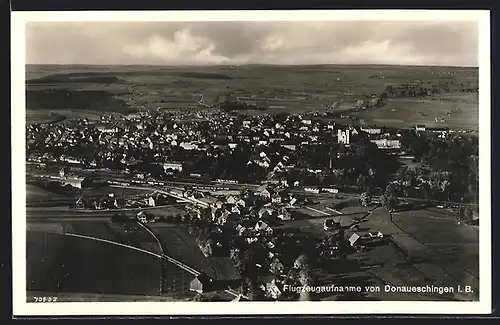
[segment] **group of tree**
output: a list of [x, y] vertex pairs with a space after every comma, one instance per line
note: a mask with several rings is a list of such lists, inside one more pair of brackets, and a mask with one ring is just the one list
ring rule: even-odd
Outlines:
[[390, 211], [392, 211], [396, 209], [398, 205], [398, 198], [397, 193], [393, 184], [389, 183], [386, 187], [385, 191], [382, 197], [383, 204], [384, 204], [386, 208]]
[[370, 205], [372, 200], [372, 194], [371, 196], [370, 192], [364, 191], [366, 192], [362, 192], [360, 196], [360, 202], [361, 206], [366, 207]]
[[464, 83], [464, 82], [459, 83], [452, 80], [448, 80], [444, 81], [434, 82], [429, 81], [426, 83], [419, 82], [415, 83], [410, 83], [395, 85], [388, 85], [385, 90], [388, 97], [427, 97], [442, 93], [455, 92], [464, 92], [469, 93], [478, 91], [477, 85]]
[[388, 97], [426, 97], [440, 92], [440, 88], [436, 86], [427, 87], [417, 84], [403, 84], [395, 86], [388, 85], [385, 91]]
[[475, 215], [479, 214], [478, 213], [477, 209], [475, 209], [470, 206], [461, 206], [459, 209], [457, 216], [457, 221], [466, 224], [470, 224], [474, 223], [475, 219]]
[[[298, 166], [303, 165], [305, 170], [293, 170], [283, 174], [287, 179], [289, 184], [293, 184], [294, 180], [299, 180], [300, 184], [311, 186], [330, 186], [334, 184], [338, 187], [356, 187], [362, 190], [378, 187], [384, 187], [393, 173], [397, 171], [399, 164], [396, 156], [386, 154], [383, 150], [379, 150], [376, 145], [364, 137], [360, 137], [347, 148], [334, 145], [328, 148], [314, 145], [314, 149], [302, 148]], [[307, 169], [314, 169], [314, 165], [326, 172], [315, 174], [308, 172]]]
[[[479, 151], [478, 136], [473, 136], [451, 135], [444, 138], [440, 138], [423, 134], [417, 134], [412, 131], [407, 131], [402, 134], [402, 144], [403, 148], [409, 155], [413, 155], [415, 160], [423, 164], [428, 170], [427, 174], [434, 173], [447, 173], [449, 176], [444, 183], [437, 184], [432, 182], [427, 185], [422, 185], [422, 194], [426, 196], [441, 195], [442, 199], [460, 202], [477, 202], [479, 182], [478, 173], [478, 163]], [[407, 178], [410, 183], [415, 183], [415, 179], [422, 176], [419, 170], [414, 174], [414, 169], [406, 168], [399, 171], [399, 178]]]
[[[294, 263], [293, 268], [297, 270], [296, 277], [296, 281], [303, 287], [312, 287], [314, 284], [311, 267], [311, 263], [309, 258], [304, 254], [299, 255]], [[302, 290], [299, 295], [299, 300], [303, 301], [307, 301], [311, 300], [310, 292], [306, 290]]]

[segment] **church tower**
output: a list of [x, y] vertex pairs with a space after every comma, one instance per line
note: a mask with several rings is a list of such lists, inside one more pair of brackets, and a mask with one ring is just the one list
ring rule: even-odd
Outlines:
[[60, 179], [65, 179], [66, 175], [66, 167], [61, 167], [60, 171], [59, 172]]

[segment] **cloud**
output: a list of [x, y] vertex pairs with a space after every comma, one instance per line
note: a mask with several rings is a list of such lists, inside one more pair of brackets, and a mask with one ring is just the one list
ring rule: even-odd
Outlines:
[[231, 61], [227, 58], [213, 53], [217, 45], [209, 38], [193, 35], [189, 29], [182, 29], [175, 32], [172, 41], [156, 34], [152, 36], [144, 42], [136, 44], [123, 46], [122, 51], [126, 54], [136, 58], [147, 62], [152, 61], [156, 62], [159, 60], [169, 64], [177, 63], [178, 64], [192, 64], [196, 63], [209, 64], [221, 64]]
[[350, 64], [368, 64], [372, 63], [432, 65], [478, 65], [478, 28], [475, 22], [437, 21], [433, 22], [415, 21], [351, 21], [307, 22], [155, 22], [142, 23], [132, 22], [64, 23], [48, 22], [27, 24], [27, 63], [129, 64], [235, 64], [258, 63], [281, 64]]

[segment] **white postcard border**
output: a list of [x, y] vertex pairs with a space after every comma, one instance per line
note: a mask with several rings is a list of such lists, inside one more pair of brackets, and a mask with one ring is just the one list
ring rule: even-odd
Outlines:
[[[32, 316], [36, 315], [57, 316], [86, 315], [204, 315], [305, 314], [456, 314], [486, 314], [491, 312], [491, 164], [490, 139], [491, 135], [490, 100], [490, 13], [486, 10], [356, 10], [320, 11], [303, 10], [295, 11], [135, 11], [11, 12], [11, 80], [12, 188], [13, 300], [13, 315], [18, 316]], [[118, 303], [94, 302], [26, 303], [26, 240], [25, 123], [25, 23], [32, 21], [81, 21], [85, 22], [104, 21], [144, 21], [298, 21], [346, 20], [423, 21], [441, 21], [474, 20], [479, 22], [479, 77], [480, 89], [479, 96], [480, 200], [480, 297], [479, 302], [415, 302], [411, 301], [343, 302], [247, 302], [243, 303], [223, 302], [122, 302]]]

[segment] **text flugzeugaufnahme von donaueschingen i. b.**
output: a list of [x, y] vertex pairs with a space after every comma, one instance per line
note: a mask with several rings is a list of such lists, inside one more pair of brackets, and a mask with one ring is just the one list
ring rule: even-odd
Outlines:
[[392, 285], [376, 286], [343, 285], [313, 286], [296, 286], [284, 285], [284, 291], [288, 291], [298, 293], [303, 292], [320, 293], [324, 292], [351, 293], [359, 293], [363, 292], [372, 293], [380, 292], [391, 293], [427, 293], [438, 294], [469, 293], [473, 292], [472, 287], [467, 285], [461, 286], [437, 286], [433, 285], [415, 286], [396, 286]]

